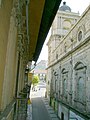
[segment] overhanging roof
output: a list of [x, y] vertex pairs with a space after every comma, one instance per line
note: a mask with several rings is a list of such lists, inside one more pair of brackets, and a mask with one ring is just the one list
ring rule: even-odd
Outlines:
[[37, 60], [38, 58], [40, 53], [45, 40], [49, 30], [53, 21], [57, 11], [60, 4], [61, 0], [30, 0], [29, 13], [29, 24], [30, 40], [30, 60], [38, 61]]

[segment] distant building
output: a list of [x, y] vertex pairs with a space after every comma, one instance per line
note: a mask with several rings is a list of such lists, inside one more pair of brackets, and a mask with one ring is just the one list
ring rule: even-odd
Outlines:
[[47, 95], [50, 100], [51, 105], [53, 106], [61, 120], [90, 120], [90, 6], [85, 10], [81, 17], [80, 17], [78, 13], [75, 13], [71, 12], [71, 10], [69, 6], [68, 7], [64, 1], [63, 6], [62, 5], [59, 9], [54, 21], [52, 25], [52, 30], [51, 36], [48, 42], [48, 58], [47, 77]]
[[41, 60], [36, 66], [33, 71], [34, 74], [39, 76], [39, 79], [43, 81], [47, 80], [46, 79], [46, 67], [47, 61], [43, 60]]

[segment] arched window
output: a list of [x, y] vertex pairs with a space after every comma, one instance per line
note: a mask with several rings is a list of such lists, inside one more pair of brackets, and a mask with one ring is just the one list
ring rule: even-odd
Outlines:
[[81, 41], [82, 37], [82, 31], [79, 31], [78, 36], [78, 41]]
[[71, 28], [71, 21], [67, 20], [64, 20], [63, 25], [63, 29], [66, 29], [67, 30]]
[[67, 89], [68, 77], [68, 70], [67, 72], [65, 68], [63, 69], [62, 70], [62, 86], [63, 96], [66, 97], [67, 97]]
[[58, 59], [58, 52], [56, 52], [56, 59]]
[[77, 85], [78, 93], [78, 100], [81, 101], [83, 100], [84, 90], [85, 89], [84, 86], [85, 88], [84, 83], [85, 82], [83, 78], [84, 77], [79, 77], [78, 82], [78, 87]]
[[67, 86], [67, 82], [65, 78], [63, 81], [63, 90], [64, 88], [63, 92], [64, 96], [66, 96]]
[[75, 86], [76, 90], [76, 99], [81, 102], [84, 102], [86, 97], [85, 96], [85, 89], [86, 75], [86, 67], [82, 62], [78, 62], [75, 66], [74, 70], [75, 68], [75, 74], [76, 82], [75, 80], [76, 84]]

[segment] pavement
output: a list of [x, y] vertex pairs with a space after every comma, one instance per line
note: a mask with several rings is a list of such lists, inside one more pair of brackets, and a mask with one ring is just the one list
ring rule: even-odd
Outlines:
[[46, 107], [45, 107], [41, 97], [37, 97], [39, 98], [33, 98], [32, 101], [32, 120], [51, 120], [47, 110]]
[[30, 104], [29, 106], [28, 104], [27, 115], [27, 119], [25, 120], [32, 120], [32, 104]]
[[27, 120], [60, 120], [57, 116], [55, 112], [51, 106], [49, 106], [49, 104], [48, 99], [43, 97], [44, 98], [40, 97], [42, 98], [34, 98], [32, 99], [33, 103], [29, 105], [28, 106], [27, 115], [28, 113], [27, 118]]
[[[45, 90], [46, 92], [45, 84], [41, 83], [39, 85], [40, 91], [38, 88], [37, 92], [32, 90], [31, 89], [30, 96], [31, 100], [31, 104], [28, 104], [27, 116], [27, 120], [60, 120], [57, 116], [55, 112], [51, 106], [49, 106], [49, 103], [47, 98], [45, 98]], [[41, 85], [41, 89], [40, 87]]]
[[42, 98], [44, 104], [46, 108], [51, 119], [52, 120], [60, 120], [57, 116], [55, 112], [51, 106], [50, 106], [47, 98]]

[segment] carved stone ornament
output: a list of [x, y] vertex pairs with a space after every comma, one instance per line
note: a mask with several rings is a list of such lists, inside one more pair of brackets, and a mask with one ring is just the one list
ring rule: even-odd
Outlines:
[[14, 7], [15, 5], [16, 13], [16, 26], [20, 29], [22, 25], [22, 13], [23, 5], [25, 5], [26, 1], [27, 0], [20, 0], [16, 2], [15, 1]]

